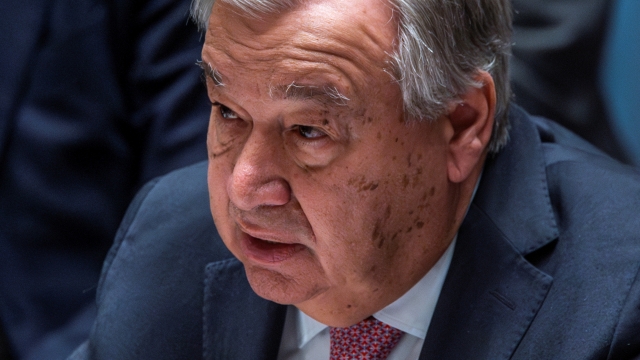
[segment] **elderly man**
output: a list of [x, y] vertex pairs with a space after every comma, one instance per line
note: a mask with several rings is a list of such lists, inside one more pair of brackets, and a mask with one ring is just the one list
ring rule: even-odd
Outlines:
[[533, 118], [510, 103], [507, 75], [511, 11], [507, 0], [219, 0], [194, 3], [194, 16], [207, 31], [201, 60], [212, 108], [208, 137], [209, 162], [176, 172], [147, 185], [131, 206], [104, 267], [98, 291], [99, 314], [90, 339], [72, 356], [79, 359], [361, 359], [470, 359], [622, 359], [640, 356], [640, 285], [637, 279], [640, 262], [640, 177], [636, 171], [618, 164], [560, 127], [542, 118]]

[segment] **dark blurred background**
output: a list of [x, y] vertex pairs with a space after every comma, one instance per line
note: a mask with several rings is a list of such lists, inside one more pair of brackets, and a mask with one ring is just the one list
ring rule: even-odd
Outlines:
[[95, 312], [94, 297], [102, 263], [128, 204], [140, 186], [152, 178], [206, 158], [205, 138], [210, 107], [200, 80], [200, 69], [194, 65], [199, 58], [203, 39], [188, 19], [189, 0], [3, 0], [0, 4], [0, 177], [0, 317], [5, 336], [0, 342], [2, 357], [18, 359], [63, 359], [87, 337]]

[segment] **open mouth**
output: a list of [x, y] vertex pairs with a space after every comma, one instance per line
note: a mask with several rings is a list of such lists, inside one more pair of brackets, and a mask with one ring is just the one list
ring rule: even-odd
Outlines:
[[281, 243], [257, 238], [244, 233], [242, 241], [245, 253], [250, 259], [258, 262], [271, 264], [281, 262], [290, 258], [300, 252], [306, 249], [304, 245], [295, 243], [291, 244], [287, 243]]

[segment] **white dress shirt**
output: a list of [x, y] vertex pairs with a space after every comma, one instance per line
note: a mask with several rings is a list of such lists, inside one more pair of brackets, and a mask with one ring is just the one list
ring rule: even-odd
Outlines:
[[[456, 239], [454, 239], [443, 255], [424, 277], [406, 293], [394, 302], [373, 315], [376, 319], [405, 332], [396, 346], [389, 355], [388, 360], [417, 360], [419, 356], [438, 299], [453, 255]], [[286, 318], [278, 356], [278, 360], [328, 360], [330, 355], [330, 342], [329, 327], [311, 318], [293, 306], [288, 306]]]

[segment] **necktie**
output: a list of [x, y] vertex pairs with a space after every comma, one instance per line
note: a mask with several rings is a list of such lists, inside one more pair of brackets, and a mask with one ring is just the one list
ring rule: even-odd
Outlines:
[[330, 335], [331, 351], [330, 360], [385, 360], [393, 348], [398, 342], [403, 332], [384, 323], [372, 317], [350, 327], [344, 328], [330, 328]]

